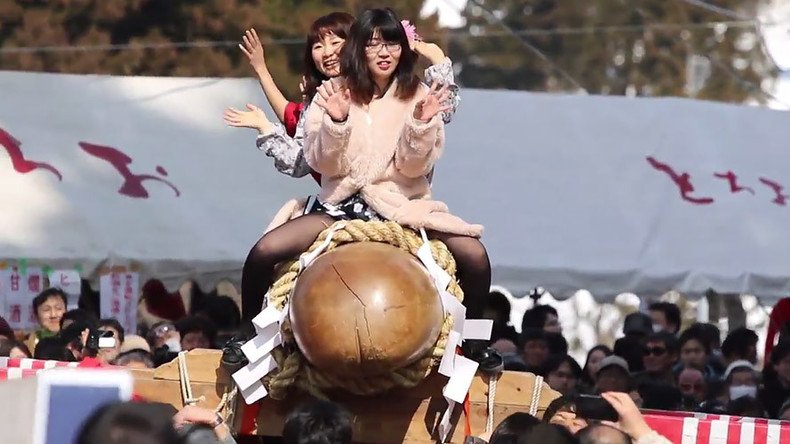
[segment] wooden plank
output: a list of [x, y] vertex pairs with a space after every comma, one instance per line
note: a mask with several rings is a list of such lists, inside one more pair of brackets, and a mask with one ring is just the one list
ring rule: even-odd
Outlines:
[[[149, 378], [139, 378], [135, 374], [134, 392], [149, 402], [161, 402], [173, 405], [177, 409], [181, 409], [183, 406], [180, 383], [178, 381], [160, 380]], [[193, 382], [191, 385], [194, 397], [198, 398], [203, 396], [204, 400], [195, 405], [213, 410], [219, 405], [225, 389], [224, 385], [208, 383], [197, 383]]]
[[[187, 365], [190, 381], [195, 382], [229, 384], [231, 379], [230, 376], [221, 365], [221, 358], [222, 352], [219, 350], [199, 349], [195, 349], [186, 354]], [[162, 379], [180, 381], [179, 372], [178, 359], [175, 359], [170, 362], [162, 365], [154, 370], [154, 379]]]

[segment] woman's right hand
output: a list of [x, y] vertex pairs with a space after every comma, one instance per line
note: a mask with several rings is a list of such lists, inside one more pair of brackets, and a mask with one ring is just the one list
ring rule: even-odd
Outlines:
[[321, 108], [336, 122], [342, 122], [347, 119], [350, 109], [351, 102], [350, 91], [346, 88], [336, 84], [330, 80], [323, 82], [321, 86], [317, 88], [317, 94], [314, 98], [314, 103]]
[[244, 42], [238, 46], [247, 57], [250, 64], [256, 72], [267, 69], [265, 59], [263, 46], [254, 28], [247, 30], [242, 38]]
[[248, 111], [243, 111], [233, 108], [229, 108], [224, 112], [223, 117], [226, 124], [230, 126], [257, 129], [260, 133], [264, 133], [272, 127], [272, 125], [268, 120], [262, 110], [256, 106], [251, 104], [246, 104]]

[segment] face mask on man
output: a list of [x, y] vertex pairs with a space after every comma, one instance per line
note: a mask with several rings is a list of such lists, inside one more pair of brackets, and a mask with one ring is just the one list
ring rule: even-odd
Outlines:
[[739, 385], [735, 386], [731, 386], [729, 389], [729, 396], [730, 400], [734, 400], [746, 396], [753, 398], [756, 398], [757, 394], [757, 387], [749, 385]]
[[164, 345], [167, 346], [170, 352], [177, 353], [181, 351], [181, 346], [180, 342], [178, 338], [171, 338], [167, 340], [166, 340]]

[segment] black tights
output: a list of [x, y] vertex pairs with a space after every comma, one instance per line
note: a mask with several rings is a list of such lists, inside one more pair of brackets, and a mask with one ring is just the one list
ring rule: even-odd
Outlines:
[[[275, 268], [278, 263], [293, 259], [310, 247], [320, 233], [336, 221], [326, 214], [314, 213], [296, 218], [265, 234], [250, 251], [244, 264], [242, 278], [242, 313], [244, 321], [249, 321], [260, 312], [265, 294], [273, 283]], [[482, 316], [485, 300], [490, 288], [491, 272], [488, 256], [482, 243], [477, 238], [434, 232], [430, 236], [444, 242], [457, 261], [457, 277], [465, 295], [464, 304], [467, 308], [467, 318], [478, 318]]]

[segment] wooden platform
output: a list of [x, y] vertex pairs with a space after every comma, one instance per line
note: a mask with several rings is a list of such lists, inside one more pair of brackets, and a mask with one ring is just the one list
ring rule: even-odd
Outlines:
[[[434, 375], [414, 389], [397, 391], [374, 397], [363, 397], [341, 393], [332, 394], [332, 399], [349, 410], [354, 417], [354, 441], [364, 443], [421, 443], [438, 442], [434, 432], [447, 404], [440, 391], [448, 379], [440, 375]], [[232, 382], [229, 376], [220, 366], [221, 352], [214, 350], [196, 350], [187, 354], [187, 363], [194, 397], [206, 397], [198, 405], [213, 409], [218, 405], [226, 389]], [[182, 405], [177, 360], [153, 370], [134, 370], [136, 392], [148, 400], [169, 403], [180, 409]], [[495, 424], [514, 412], [527, 412], [533, 391], [534, 375], [528, 373], [504, 372], [497, 382], [494, 416]], [[296, 394], [291, 400], [277, 401], [267, 398], [262, 401], [255, 434], [268, 436], [279, 436], [286, 416], [296, 405], [310, 398]], [[478, 375], [473, 382], [469, 395], [470, 403], [469, 423], [473, 435], [481, 434], [485, 429], [487, 414], [488, 380], [485, 376]], [[465, 435], [466, 416], [459, 405], [456, 409], [453, 419], [454, 428], [448, 440], [453, 443], [462, 443]], [[539, 404], [538, 417], [542, 416], [550, 401], [560, 396], [545, 385]], [[239, 396], [237, 420], [241, 418], [245, 403]]]

